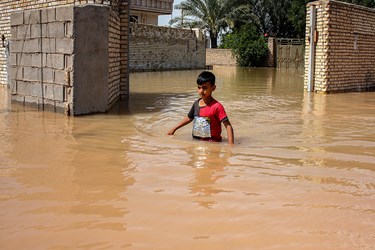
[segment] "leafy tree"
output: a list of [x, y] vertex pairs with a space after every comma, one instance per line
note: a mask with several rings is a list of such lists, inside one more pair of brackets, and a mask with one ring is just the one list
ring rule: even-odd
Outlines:
[[269, 21], [265, 31], [268, 33], [278, 37], [295, 37], [295, 31], [293, 25], [288, 18], [288, 13], [291, 7], [291, 0], [285, 0], [281, 1], [277, 0], [264, 0], [265, 10], [269, 16]]
[[240, 28], [242, 25], [249, 24], [253, 24], [257, 26], [258, 28], [260, 25], [260, 21], [258, 16], [254, 13], [253, 9], [253, 5], [249, 1], [243, 0], [237, 0], [236, 5], [237, 7], [232, 9], [231, 12], [227, 14], [226, 18], [228, 26], [227, 28], [234, 29]]
[[308, 0], [291, 0], [291, 5], [287, 15], [288, 20], [290, 21], [293, 26], [294, 30], [294, 33], [296, 37], [303, 37], [305, 36], [306, 16], [306, 4], [310, 1]]
[[205, 30], [209, 33], [211, 41], [211, 48], [217, 48], [218, 35], [224, 28], [230, 26], [230, 16], [233, 11], [237, 8], [240, 1], [236, 0], [183, 0], [180, 4], [175, 6], [175, 9], [181, 10], [182, 16], [174, 18], [170, 21], [170, 25], [177, 25], [177, 27], [189, 27], [191, 28], [196, 27]]
[[256, 26], [252, 24], [245, 24], [238, 29], [230, 33], [225, 34], [222, 38], [221, 48], [231, 48], [237, 60], [238, 65], [243, 67], [258, 66], [262, 65], [266, 57], [268, 52], [268, 48], [267, 43], [263, 35], [260, 36]]
[[212, 48], [217, 48], [217, 38], [220, 30], [223, 25], [223, 21], [225, 10], [220, 6], [219, 1], [213, 0], [184, 0], [180, 4], [175, 6], [175, 9], [181, 10], [182, 16], [171, 20], [169, 24], [179, 23], [183, 27], [198, 27], [208, 31], [211, 39], [211, 44]]
[[[305, 5], [304, 0], [282, 0], [284, 1], [276, 0], [250, 0], [246, 1], [240, 1], [241, 7], [231, 13], [237, 18], [233, 18], [235, 25], [232, 27], [236, 28], [247, 23], [250, 23], [256, 25], [261, 34], [269, 34], [273, 36], [284, 37], [293, 37], [298, 35], [293, 22], [294, 14], [299, 14], [300, 9], [290, 9], [294, 6], [302, 7], [303, 21], [305, 18], [305, 13], [304, 15]], [[293, 13], [290, 17], [289, 18], [289, 13]], [[296, 17], [300, 20], [301, 16]], [[299, 1], [297, 4], [293, 1]], [[304, 26], [304, 20], [302, 24]], [[292, 10], [295, 12], [290, 12]]]

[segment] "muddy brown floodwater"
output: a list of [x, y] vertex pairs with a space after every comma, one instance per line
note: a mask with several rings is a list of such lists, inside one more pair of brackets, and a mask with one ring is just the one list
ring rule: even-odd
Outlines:
[[309, 94], [303, 90], [303, 71], [289, 69], [256, 69], [215, 67], [213, 71], [217, 77], [217, 88], [213, 96], [223, 103], [234, 128], [236, 144], [232, 147], [228, 146], [225, 132], [223, 143], [202, 142], [191, 139], [191, 124], [177, 131], [174, 136], [166, 136], [167, 131], [184, 117], [197, 97], [195, 80], [200, 71], [189, 71], [134, 73], [130, 75], [130, 99], [128, 108], [119, 107], [106, 114], [72, 117], [10, 104], [8, 88], [0, 88], [0, 249], [192, 249], [196, 250], [245, 249], [324, 249], [375, 249], [375, 93]]

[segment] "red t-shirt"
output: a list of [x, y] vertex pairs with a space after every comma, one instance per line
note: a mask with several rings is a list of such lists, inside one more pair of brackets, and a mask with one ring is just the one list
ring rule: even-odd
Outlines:
[[199, 101], [202, 99], [197, 99], [199, 100], [195, 101], [188, 115], [189, 118], [194, 119], [196, 116], [201, 117], [209, 118], [210, 119], [206, 119], [209, 121], [211, 136], [210, 138], [203, 138], [215, 141], [220, 141], [222, 140], [221, 133], [221, 122], [228, 120], [228, 118], [224, 108], [223, 105], [214, 99], [207, 105], [202, 107], [199, 106]]

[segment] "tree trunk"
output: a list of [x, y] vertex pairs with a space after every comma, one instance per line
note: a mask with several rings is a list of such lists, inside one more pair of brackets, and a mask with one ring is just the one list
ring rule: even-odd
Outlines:
[[211, 47], [212, 48], [217, 48], [217, 35], [213, 34], [210, 33]]

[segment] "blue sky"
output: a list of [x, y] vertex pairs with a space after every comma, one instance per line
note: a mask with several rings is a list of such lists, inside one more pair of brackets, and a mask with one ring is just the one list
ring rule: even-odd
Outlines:
[[168, 24], [172, 17], [179, 16], [181, 12], [174, 10], [174, 5], [178, 4], [183, 0], [174, 0], [173, 9], [172, 15], [163, 15], [159, 16], [158, 23], [159, 21], [159, 26], [165, 26], [167, 25], [168, 27]]

